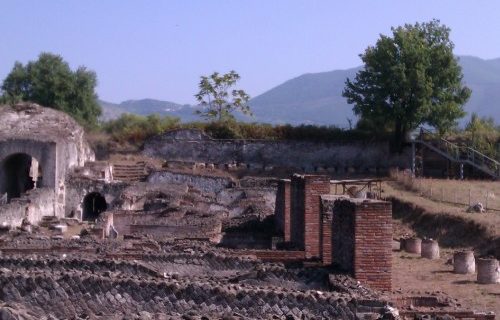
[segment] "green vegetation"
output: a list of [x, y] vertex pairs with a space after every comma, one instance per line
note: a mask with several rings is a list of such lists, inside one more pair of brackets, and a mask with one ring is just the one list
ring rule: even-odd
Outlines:
[[382, 135], [374, 136], [371, 132], [358, 129], [348, 130], [341, 129], [333, 126], [325, 126], [303, 125], [298, 126], [284, 125], [275, 125], [256, 123], [248, 123], [232, 121], [214, 122], [197, 122], [181, 123], [178, 118], [154, 115], [144, 116], [129, 114], [123, 114], [118, 119], [105, 122], [101, 125], [100, 131], [105, 133], [115, 142], [121, 144], [128, 143], [136, 147], [140, 147], [146, 139], [169, 130], [188, 128], [201, 130], [216, 139], [253, 139], [276, 140], [303, 140], [323, 142], [334, 141], [352, 141], [361, 140], [370, 141], [383, 139], [387, 139], [387, 135]]
[[480, 118], [477, 114], [473, 113], [470, 120], [463, 131], [459, 133], [457, 138], [463, 141], [464, 144], [473, 148], [487, 155], [500, 161], [500, 125], [496, 125], [493, 118]]
[[436, 128], [442, 133], [453, 127], [458, 119], [465, 115], [462, 106], [470, 98], [471, 91], [461, 83], [462, 70], [453, 54], [454, 45], [449, 38], [450, 29], [434, 20], [431, 22], [392, 28], [392, 37], [382, 35], [374, 47], [369, 46], [361, 56], [365, 67], [357, 73], [354, 80], [347, 79], [343, 95], [350, 104], [354, 104], [354, 113], [377, 127], [390, 125], [393, 129], [393, 147], [400, 149], [407, 133], [422, 124], [427, 124]]
[[131, 114], [122, 114], [118, 119], [109, 121], [102, 124], [101, 129], [106, 133], [110, 135], [113, 140], [119, 143], [130, 143], [134, 145], [138, 145], [142, 144], [144, 140], [150, 137], [161, 133], [170, 129], [180, 128], [180, 122], [178, 118], [168, 117], [169, 116], [161, 117], [157, 115], [142, 116]]
[[29, 101], [37, 103], [43, 106], [49, 107], [63, 111], [74, 117], [78, 122], [87, 127], [92, 127], [97, 125], [97, 120], [101, 113], [101, 109], [98, 103], [95, 88], [97, 84], [97, 78], [95, 73], [82, 66], [75, 71], [71, 70], [67, 62], [65, 62], [61, 56], [49, 53], [41, 53], [36, 61], [31, 61], [24, 65], [20, 62], [16, 62], [12, 70], [7, 76], [1, 86], [2, 101], [8, 103], [15, 103], [21, 101]]
[[248, 94], [243, 90], [239, 89], [240, 90], [233, 89], [229, 94], [229, 89], [234, 86], [241, 77], [234, 71], [230, 71], [229, 73], [221, 75], [215, 71], [210, 77], [202, 76], [199, 85], [200, 90], [195, 96], [197, 100], [205, 109], [201, 111], [196, 111], [196, 113], [208, 120], [216, 120], [219, 122], [223, 121], [234, 120], [232, 112], [236, 110], [240, 111], [244, 114], [251, 115], [251, 111], [247, 103], [250, 98]]

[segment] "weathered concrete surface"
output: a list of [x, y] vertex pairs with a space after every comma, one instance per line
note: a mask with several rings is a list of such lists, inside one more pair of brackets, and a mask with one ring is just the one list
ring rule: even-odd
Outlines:
[[21, 226], [23, 219], [32, 224], [36, 224], [41, 220], [43, 216], [50, 216], [54, 214], [55, 198], [54, 191], [50, 188], [38, 188], [40, 189], [30, 190], [28, 193], [23, 195], [19, 198], [14, 199], [10, 202], [4, 205], [0, 206], [0, 221], [11, 227], [17, 227]]
[[[44, 108], [36, 104], [28, 103], [21, 103], [13, 106], [0, 106], [0, 194], [4, 194], [10, 188], [8, 184], [13, 184], [7, 178], [8, 173], [12, 177], [12, 172], [7, 166], [7, 162], [14, 156], [21, 154], [34, 158], [38, 161], [41, 177], [38, 187], [44, 187], [51, 188], [55, 194], [55, 203], [52, 214], [60, 217], [64, 216], [65, 194], [65, 178], [70, 168], [83, 166], [85, 162], [94, 160], [94, 154], [89, 145], [85, 140], [83, 128], [67, 114], [50, 108]], [[9, 222], [0, 217], [0, 222]], [[20, 168], [21, 172], [27, 168]]]
[[410, 167], [410, 153], [406, 152], [402, 154], [390, 154], [388, 143], [374, 142], [351, 142], [347, 143], [339, 142], [278, 141], [256, 140], [215, 140], [197, 130], [174, 130], [146, 141], [143, 153], [148, 156], [159, 157], [169, 160], [180, 161], [213, 163], [217, 164], [232, 163], [244, 163], [253, 167], [267, 167], [271, 166], [293, 168], [302, 168], [309, 172], [319, 168], [336, 172], [346, 172], [354, 168], [357, 172], [384, 171], [391, 167]]

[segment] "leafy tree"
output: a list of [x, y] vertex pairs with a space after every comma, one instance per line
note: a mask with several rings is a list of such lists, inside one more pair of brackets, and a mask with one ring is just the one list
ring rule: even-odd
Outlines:
[[97, 124], [97, 119], [101, 113], [101, 109], [97, 101], [97, 96], [95, 92], [95, 88], [97, 84], [96, 74], [82, 66], [73, 72], [61, 56], [49, 53], [41, 53], [36, 61], [31, 61], [24, 66], [21, 62], [16, 62], [12, 70], [3, 82], [1, 89], [3, 96], [3, 100], [10, 103], [14, 103], [20, 101], [32, 101], [44, 106], [49, 107], [63, 111], [69, 114], [82, 124], [88, 126], [93, 126]]
[[454, 45], [449, 38], [450, 29], [443, 25], [437, 19], [431, 22], [392, 28], [392, 37], [381, 35], [375, 46], [370, 46], [360, 55], [365, 67], [357, 73], [354, 80], [347, 79], [343, 95], [353, 107], [355, 114], [374, 123], [390, 124], [393, 128], [394, 146], [400, 149], [407, 133], [422, 124], [427, 124], [436, 128], [442, 133], [454, 125], [457, 119], [465, 115], [462, 106], [469, 99], [471, 91], [461, 83], [462, 77], [461, 68], [453, 54]]
[[247, 103], [250, 98], [246, 91], [233, 89], [230, 93], [229, 89], [234, 86], [241, 77], [234, 71], [230, 71], [229, 73], [221, 75], [217, 72], [215, 72], [208, 77], [202, 76], [198, 86], [200, 90], [195, 96], [198, 102], [206, 108], [203, 111], [197, 110], [196, 113], [209, 120], [216, 120], [219, 122], [235, 119], [232, 113], [234, 110], [238, 110], [245, 114], [251, 115], [251, 111]]
[[498, 158], [500, 154], [500, 126], [496, 126], [494, 119], [491, 117], [486, 117], [480, 118], [476, 113], [472, 113], [470, 121], [466, 124], [465, 131], [467, 142], [471, 147], [494, 158]]

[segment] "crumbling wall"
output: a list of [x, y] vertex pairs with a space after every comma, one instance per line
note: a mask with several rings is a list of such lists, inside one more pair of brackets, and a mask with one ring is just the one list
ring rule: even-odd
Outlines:
[[39, 188], [30, 191], [19, 198], [15, 198], [9, 203], [0, 206], [0, 224], [4, 223], [12, 227], [16, 227], [21, 226], [23, 219], [26, 219], [29, 223], [34, 224], [38, 223], [42, 218], [44, 216], [54, 216], [55, 196], [54, 191], [50, 188]]
[[0, 192], [5, 192], [5, 186], [1, 184], [6, 179], [2, 162], [9, 156], [18, 153], [23, 153], [34, 157], [40, 164], [42, 176], [41, 186], [54, 188], [56, 202], [53, 214], [60, 217], [64, 216], [65, 194], [65, 178], [70, 168], [83, 166], [85, 162], [94, 160], [95, 156], [84, 136], [84, 129], [72, 118], [63, 112], [49, 108], [45, 108], [33, 103], [21, 103], [11, 106], [1, 106], [0, 111], [0, 158]]
[[230, 178], [226, 177], [207, 176], [183, 173], [178, 173], [167, 171], [155, 171], [147, 178], [147, 182], [154, 184], [185, 184], [193, 187], [201, 191], [209, 193], [216, 193], [226, 188], [233, 186], [234, 182]]
[[400, 154], [391, 154], [388, 143], [378, 142], [339, 142], [281, 141], [255, 140], [220, 140], [212, 139], [199, 131], [195, 130], [176, 130], [150, 139], [146, 141], [143, 153], [144, 155], [178, 161], [200, 162], [220, 164], [237, 162], [261, 168], [266, 166], [302, 168], [308, 172], [312, 172], [320, 168], [336, 173], [345, 172], [354, 169], [359, 172], [374, 172], [385, 173], [389, 167], [409, 168], [411, 161], [410, 149]]
[[35, 158], [38, 162], [43, 175], [41, 187], [48, 187], [55, 188], [56, 184], [56, 144], [53, 142], [48, 142], [25, 139], [8, 139], [4, 140], [0, 140], [0, 194], [6, 193], [6, 175], [4, 167], [4, 161], [10, 156], [21, 153]]
[[133, 234], [150, 235], [157, 238], [178, 239], [207, 239], [216, 242], [220, 241], [221, 227], [221, 218], [214, 215], [210, 216], [204, 216], [200, 214], [187, 215], [181, 212], [166, 214], [159, 212], [150, 213], [146, 212], [120, 211], [106, 212], [106, 216], [113, 216], [106, 219], [102, 219], [103, 229], [109, 228], [110, 221], [119, 235], [129, 235]]
[[96, 192], [100, 194], [105, 198], [108, 208], [111, 209], [119, 202], [121, 194], [128, 184], [120, 182], [108, 183], [104, 181], [88, 179], [83, 177], [77, 177], [73, 175], [69, 175], [66, 180], [65, 185], [65, 211], [64, 215], [67, 217], [73, 217], [81, 220], [83, 212], [83, 201], [85, 196], [93, 192]]

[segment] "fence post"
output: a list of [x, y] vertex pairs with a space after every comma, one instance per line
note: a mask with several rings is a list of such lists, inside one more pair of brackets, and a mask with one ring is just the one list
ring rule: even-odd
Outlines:
[[441, 202], [444, 202], [444, 190], [445, 189], [441, 188]]
[[469, 208], [471, 205], [471, 188], [469, 188]]

